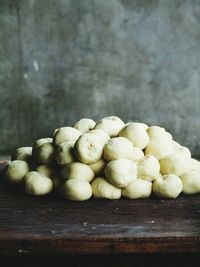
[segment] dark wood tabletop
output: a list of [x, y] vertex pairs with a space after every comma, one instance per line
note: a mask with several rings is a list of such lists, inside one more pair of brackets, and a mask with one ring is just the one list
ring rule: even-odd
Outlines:
[[[20, 190], [20, 188], [10, 187], [0, 182], [0, 255], [48, 255], [87, 254], [97, 254], [154, 253], [187, 253], [200, 252], [200, 195], [188, 196], [180, 196], [174, 200], [160, 200], [153, 197], [149, 199], [133, 200], [122, 199], [118, 200], [97, 200], [93, 199], [83, 202], [73, 202], [65, 200], [53, 193], [47, 196], [37, 197], [27, 195]], [[1, 172], [1, 181], [4, 175]]]

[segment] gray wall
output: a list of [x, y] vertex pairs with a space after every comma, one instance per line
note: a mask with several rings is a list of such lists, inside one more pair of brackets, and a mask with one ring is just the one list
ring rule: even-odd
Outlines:
[[35, 138], [49, 136], [55, 127], [71, 124], [80, 118], [85, 117], [96, 119], [110, 115], [117, 115], [126, 120], [135, 120], [164, 126], [174, 135], [176, 139], [189, 147], [195, 156], [200, 156], [200, 1], [178, 0], [50, 0], [0, 0], [0, 153], [10, 152], [15, 147], [31, 144]]

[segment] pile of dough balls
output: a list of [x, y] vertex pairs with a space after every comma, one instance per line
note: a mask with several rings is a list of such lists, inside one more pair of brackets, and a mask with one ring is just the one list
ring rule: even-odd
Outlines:
[[122, 197], [132, 199], [149, 198], [152, 194], [159, 198], [177, 198], [181, 193], [190, 195], [200, 193], [200, 162], [191, 157], [190, 150], [186, 147], [181, 145], [172, 138], [171, 134], [161, 127], [157, 126], [149, 126], [143, 123], [135, 122], [124, 123], [119, 117], [114, 116], [110, 116], [102, 119], [97, 122], [86, 118], [80, 120], [72, 126], [62, 127], [57, 129], [53, 132], [52, 137], [43, 138], [36, 140], [32, 147], [20, 147], [13, 154], [6, 167], [6, 179], [9, 184], [20, 184], [25, 192], [31, 195], [44, 195], [54, 191], [64, 198], [75, 201], [82, 201], [90, 199], [92, 197], [99, 199], [118, 199]]

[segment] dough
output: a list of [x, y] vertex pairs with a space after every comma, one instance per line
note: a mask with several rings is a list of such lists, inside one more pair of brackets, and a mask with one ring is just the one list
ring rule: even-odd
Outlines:
[[66, 181], [65, 181], [63, 185], [61, 187], [61, 195], [65, 198], [70, 200], [79, 201], [84, 201], [89, 199], [92, 195], [92, 190], [91, 185], [87, 181], [79, 179], [70, 179]]
[[196, 171], [200, 172], [200, 162], [197, 160], [193, 158], [191, 158], [190, 161], [190, 167], [191, 171]]
[[123, 129], [119, 132], [119, 136], [120, 136], [124, 137], [128, 139], [132, 142], [133, 146], [138, 148], [143, 149], [148, 145], [149, 141], [149, 137], [146, 131], [143, 126], [138, 123], [130, 123], [130, 124], [122, 128]]
[[93, 171], [96, 177], [99, 176], [103, 175], [104, 174], [104, 170], [106, 165], [106, 161], [104, 159], [100, 159], [100, 160], [94, 163], [90, 164], [89, 165], [89, 166]]
[[191, 171], [183, 173], [180, 177], [182, 181], [183, 185], [183, 193], [188, 194], [188, 195], [193, 194], [200, 193], [200, 172], [198, 171]]
[[172, 137], [170, 133], [166, 131], [163, 127], [156, 126], [152, 126], [147, 129], [148, 136], [149, 134], [150, 141], [156, 141], [160, 142], [169, 141], [167, 142], [172, 141]]
[[92, 181], [94, 177], [94, 173], [92, 169], [86, 164], [79, 162], [72, 162], [63, 167], [61, 171], [61, 175], [64, 180], [69, 179], [78, 179], [85, 180], [89, 182], [91, 182]]
[[93, 129], [95, 130], [90, 130], [89, 133], [97, 134], [97, 135], [101, 137], [103, 143], [105, 144], [110, 138], [110, 137], [107, 133], [100, 129]]
[[133, 147], [132, 152], [132, 153], [129, 159], [133, 161], [136, 161], [144, 157], [144, 155], [143, 151], [139, 148]]
[[29, 171], [29, 164], [28, 166], [27, 162], [20, 160], [16, 160], [9, 162], [7, 166], [6, 167], [6, 176], [8, 180], [9, 183], [16, 184], [20, 183], [23, 179], [23, 178]]
[[131, 184], [126, 187], [127, 188], [122, 189], [122, 196], [132, 199], [147, 198], [151, 195], [152, 189], [152, 184], [151, 182], [140, 179], [135, 179]]
[[31, 161], [32, 155], [32, 147], [21, 147], [17, 149], [16, 150], [12, 155], [11, 159], [12, 161], [16, 160], [20, 160], [25, 161], [29, 163]]
[[177, 198], [180, 193], [181, 193], [183, 185], [182, 184], [181, 179], [177, 176], [173, 174], [168, 174], [170, 175], [164, 175], [163, 177], [159, 177], [154, 180], [153, 185], [153, 194], [160, 198]]
[[45, 195], [51, 192], [53, 188], [53, 183], [51, 179], [38, 172], [34, 171], [30, 171], [32, 172], [27, 173], [24, 178], [24, 186], [26, 193], [33, 195]]
[[91, 187], [92, 185], [92, 192], [94, 197], [97, 198], [114, 199], [119, 199], [121, 196], [121, 189], [119, 189], [114, 186], [107, 181], [103, 178], [102, 177], [98, 177], [92, 182]]
[[92, 119], [84, 118], [82, 119], [81, 119], [77, 122], [75, 123], [73, 127], [81, 132], [82, 134], [85, 133], [94, 128], [96, 123]]
[[133, 154], [133, 146], [131, 142], [127, 139], [123, 137], [116, 137], [108, 140], [104, 147], [104, 155], [103, 153], [104, 158], [106, 161], [110, 161], [116, 159], [128, 159], [132, 158]]
[[33, 145], [33, 150], [37, 149], [39, 146], [45, 143], [52, 143], [53, 139], [51, 138], [41, 138], [37, 140], [36, 140], [34, 144]]
[[74, 143], [76, 143], [73, 141], [66, 141], [57, 146], [56, 153], [56, 158], [57, 164], [62, 165], [64, 165], [74, 161], [73, 152]]
[[190, 162], [186, 157], [179, 155], [181, 154], [173, 153], [175, 154], [171, 154], [165, 157], [160, 160], [160, 169], [162, 174], [168, 174], [172, 173], [178, 176], [182, 175], [185, 172], [189, 170], [190, 170]]
[[191, 158], [191, 154], [190, 150], [186, 147], [181, 145], [175, 141], [172, 141], [172, 144], [174, 148], [175, 152], [176, 153], [177, 153], [188, 158]]
[[76, 129], [72, 127], [62, 127], [58, 129], [55, 133], [53, 137], [53, 142], [55, 145], [59, 145], [64, 142], [67, 141], [74, 141], [74, 142], [80, 137], [81, 133], [81, 132]]
[[110, 116], [102, 119], [96, 123], [95, 129], [100, 129], [104, 131], [111, 137], [113, 137], [118, 136], [118, 135], [120, 131], [124, 126], [125, 125], [123, 121], [119, 118], [115, 116]]
[[106, 166], [105, 171], [105, 175], [108, 181], [112, 184], [118, 188], [125, 188], [137, 178], [137, 167], [135, 163], [130, 160], [126, 159], [117, 159], [119, 160], [114, 160], [109, 162]]
[[52, 178], [55, 174], [56, 171], [55, 170], [52, 166], [46, 165], [39, 165], [36, 169], [37, 173], [38, 171], [39, 173], [44, 175], [50, 178]]
[[93, 163], [101, 159], [103, 152], [104, 143], [102, 141], [101, 137], [95, 134], [91, 133], [85, 133], [79, 138], [75, 144], [75, 149], [78, 160], [84, 163], [89, 164]]
[[160, 171], [160, 165], [158, 159], [151, 155], [146, 155], [145, 157], [137, 161], [137, 167], [138, 177], [144, 180], [148, 181], [152, 181], [156, 179], [159, 175]]
[[172, 145], [171, 141], [163, 140], [164, 141], [158, 140], [160, 141], [151, 141], [145, 149], [145, 155], [147, 155], [149, 154], [154, 156], [159, 160], [166, 156], [171, 154], [174, 153], [174, 149]]
[[55, 159], [55, 152], [54, 147], [52, 143], [46, 142], [48, 143], [44, 143], [35, 148], [33, 152], [33, 156], [36, 162], [40, 164], [50, 165], [54, 163]]

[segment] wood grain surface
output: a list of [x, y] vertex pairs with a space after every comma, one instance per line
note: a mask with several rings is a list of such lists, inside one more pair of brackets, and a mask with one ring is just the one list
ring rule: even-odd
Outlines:
[[[55, 194], [39, 197], [29, 196], [22, 192], [20, 188], [16, 187], [9, 187], [3, 183], [0, 184], [0, 255], [54, 255], [83, 254], [102, 254], [151, 253], [185, 253], [200, 252], [200, 195], [190, 196], [181, 196], [174, 200], [159, 200], [153, 197], [145, 200], [128, 200], [124, 199], [116, 200], [97, 200], [93, 199], [83, 202], [75, 202], [67, 201]], [[1, 173], [1, 180], [3, 180], [3, 173]]]

